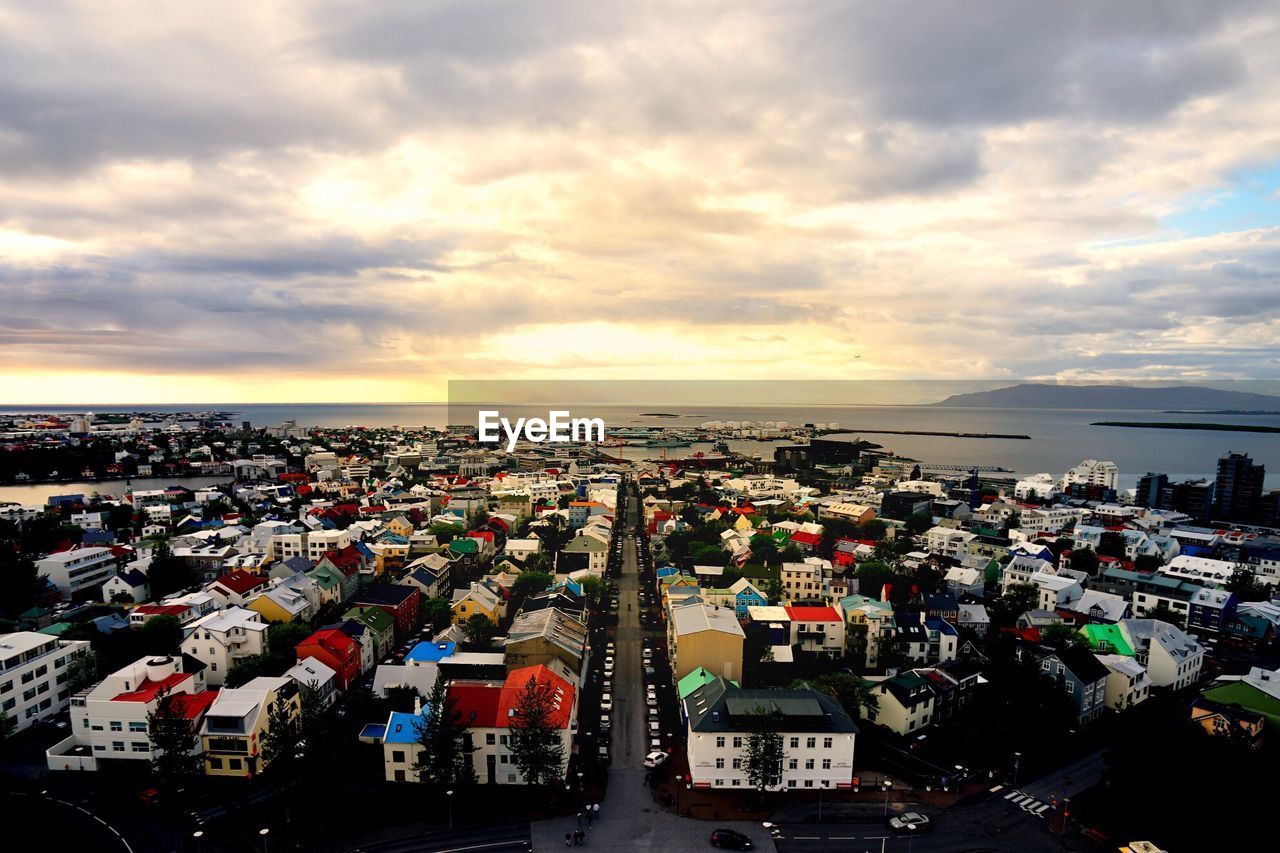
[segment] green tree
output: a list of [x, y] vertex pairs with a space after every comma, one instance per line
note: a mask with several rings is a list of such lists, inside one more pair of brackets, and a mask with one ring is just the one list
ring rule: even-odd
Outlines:
[[196, 579], [182, 559], [174, 556], [168, 544], [160, 541], [152, 551], [150, 567], [147, 572], [151, 593], [157, 599], [185, 589], [194, 584]]
[[11, 717], [6, 710], [0, 707], [0, 743], [4, 742], [16, 727], [17, 721]]
[[1268, 586], [1260, 582], [1251, 568], [1244, 564], [1238, 564], [1225, 585], [1226, 589], [1233, 593], [1240, 602], [1266, 601], [1270, 599], [1270, 590]]
[[475, 749], [468, 746], [467, 728], [456, 709], [456, 701], [449, 693], [445, 676], [438, 675], [431, 692], [424, 703], [423, 714], [415, 723], [417, 730], [417, 742], [421, 747], [413, 766], [421, 782], [452, 786], [476, 781], [469, 754]]
[[1035, 609], [1038, 602], [1038, 589], [1034, 584], [1020, 583], [1014, 583], [1009, 586], [1002, 595], [992, 601], [990, 609], [991, 620], [995, 627], [1008, 627], [1013, 625], [1017, 617], [1028, 610]]
[[1083, 571], [1091, 576], [1096, 574], [1099, 566], [1099, 560], [1097, 554], [1090, 549], [1072, 549], [1069, 560], [1070, 568], [1077, 571]]
[[748, 734], [743, 747], [742, 764], [750, 788], [774, 788], [781, 784], [783, 769], [786, 757], [783, 738], [780, 732], [781, 724], [781, 714], [757, 705], [749, 712], [752, 731]]
[[139, 639], [146, 654], [157, 655], [166, 655], [179, 654], [183, 631], [180, 623], [176, 617], [164, 614], [148, 619], [139, 629]]
[[563, 772], [564, 750], [559, 728], [554, 725], [555, 703], [554, 687], [551, 679], [530, 678], [519, 696], [508, 729], [510, 749], [513, 761], [527, 783], [533, 786], [550, 786], [558, 783]]
[[191, 722], [178, 708], [177, 694], [173, 694], [166, 689], [160, 692], [155, 709], [147, 717], [148, 732], [152, 747], [152, 770], [161, 785], [171, 790], [177, 787], [184, 781], [200, 774], [203, 766], [202, 756], [195, 747], [195, 733]]
[[588, 606], [592, 608], [596, 608], [600, 606], [605, 592], [605, 586], [603, 582], [600, 578], [593, 575], [589, 575], [584, 577], [581, 583], [583, 590], [584, 598]]
[[67, 689], [74, 694], [93, 684], [98, 679], [99, 665], [97, 654], [92, 650], [73, 659], [67, 669]]
[[497, 633], [497, 627], [489, 618], [481, 614], [474, 614], [463, 623], [462, 628], [469, 644], [476, 647], [487, 647]]
[[878, 711], [879, 705], [878, 696], [872, 683], [852, 673], [839, 672], [820, 676], [808, 681], [799, 678], [790, 685], [794, 689], [799, 689], [809, 686], [836, 699], [850, 716], [857, 720], [864, 708], [868, 712]]
[[303, 718], [308, 716], [313, 718], [318, 711], [318, 704], [315, 690], [304, 687], [300, 691], [300, 705], [304, 709], [302, 713], [296, 712], [288, 697], [278, 694], [268, 714], [268, 726], [261, 739], [262, 751], [262, 767], [275, 778], [283, 779], [293, 776], [304, 758], [306, 747], [306, 730], [310, 721]]
[[1041, 632], [1041, 640], [1044, 644], [1049, 645], [1060, 651], [1085, 644], [1084, 639], [1073, 626], [1063, 623], [1046, 626]]
[[933, 518], [931, 514], [927, 512], [917, 512], [908, 517], [905, 523], [907, 532], [913, 536], [922, 534], [933, 527]]
[[449, 599], [442, 596], [434, 596], [423, 600], [421, 610], [425, 623], [431, 626], [433, 631], [441, 630], [447, 626], [451, 620], [453, 614], [452, 605]]
[[15, 617], [30, 608], [34, 604], [39, 585], [38, 571], [34, 560], [29, 556], [19, 553], [17, 544], [13, 540], [0, 540], [0, 583], [0, 612]]
[[1185, 617], [1177, 612], [1171, 609], [1166, 602], [1160, 601], [1155, 607], [1148, 610], [1144, 613], [1145, 618], [1154, 619], [1168, 623], [1180, 628], [1185, 628]]

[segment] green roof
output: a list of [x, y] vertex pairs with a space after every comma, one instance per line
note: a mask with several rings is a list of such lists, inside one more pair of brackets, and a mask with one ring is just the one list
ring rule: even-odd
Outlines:
[[1236, 681], [1222, 684], [1205, 691], [1202, 695], [1211, 700], [1226, 705], [1237, 704], [1246, 709], [1262, 715], [1267, 718], [1268, 727], [1280, 730], [1280, 700], [1243, 681]]
[[478, 542], [473, 538], [461, 538], [453, 540], [449, 544], [448, 548], [456, 553], [474, 554], [478, 553]]
[[[703, 686], [716, 680], [716, 676], [702, 667], [698, 667], [679, 680], [677, 686], [678, 698], [682, 701], [689, 695]], [[729, 681], [736, 687], [741, 686], [735, 681]]]
[[1091, 649], [1096, 652], [1113, 653], [1131, 657], [1135, 654], [1124, 635], [1119, 626], [1114, 624], [1087, 624], [1081, 628], [1080, 632], [1086, 639]]
[[363, 607], [355, 607], [344, 614], [344, 618], [361, 621], [368, 625], [376, 631], [383, 632], [394, 626], [394, 618], [379, 606], [365, 606]]
[[67, 621], [60, 621], [52, 624], [38, 630], [37, 633], [55, 636], [59, 636], [68, 630], [73, 627], [72, 623]]

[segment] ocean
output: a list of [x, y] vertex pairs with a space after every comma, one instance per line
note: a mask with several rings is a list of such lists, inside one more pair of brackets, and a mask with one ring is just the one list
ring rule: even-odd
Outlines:
[[[1226, 415], [1182, 414], [1137, 410], [1006, 409], [860, 405], [643, 406], [565, 405], [577, 417], [601, 417], [611, 426], [658, 425], [668, 427], [694, 427], [706, 421], [786, 421], [791, 424], [834, 423], [852, 435], [863, 429], [1025, 434], [1031, 440], [869, 434], [864, 437], [901, 455], [936, 464], [1001, 466], [1024, 476], [1044, 471], [1056, 477], [1085, 458], [1115, 461], [1119, 467], [1121, 487], [1132, 487], [1146, 471], [1164, 472], [1174, 479], [1213, 477], [1218, 457], [1228, 451], [1245, 452], [1267, 467], [1267, 486], [1280, 488], [1280, 434], [1148, 429], [1090, 426], [1092, 421], [1119, 420], [1252, 424], [1280, 427], [1280, 415]], [[418, 404], [189, 404], [181, 406], [102, 407], [93, 411], [229, 411], [257, 427], [277, 426], [290, 419], [300, 426], [339, 427], [444, 426], [451, 420], [447, 403]], [[36, 502], [49, 494], [86, 491], [116, 494], [122, 483], [100, 482], [0, 487], [0, 501]], [[547, 407], [499, 406], [505, 417], [546, 416]], [[631, 458], [662, 458], [662, 448], [614, 448], [611, 452]], [[0, 409], [0, 414], [24, 412], [83, 412], [85, 407], [44, 407]], [[748, 453], [771, 453], [771, 442], [731, 442], [732, 448]], [[668, 449], [664, 451], [670, 459], [710, 449], [710, 444]], [[677, 417], [651, 417], [653, 412], [670, 413]]]

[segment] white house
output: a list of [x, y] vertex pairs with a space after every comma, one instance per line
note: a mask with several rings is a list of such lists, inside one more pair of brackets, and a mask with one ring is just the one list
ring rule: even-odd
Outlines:
[[207, 615], [193, 623], [181, 647], [183, 653], [203, 662], [206, 666], [205, 678], [210, 687], [223, 685], [230, 669], [241, 660], [267, 651], [267, 630], [269, 625], [259, 612], [239, 607], [231, 607], [226, 610]]
[[57, 588], [64, 599], [97, 597], [98, 587], [117, 572], [117, 558], [111, 549], [102, 547], [79, 547], [66, 551], [54, 553], [35, 562], [38, 573], [47, 577], [51, 584]]
[[91, 650], [89, 640], [61, 641], [52, 636], [36, 632], [23, 631], [0, 635], [0, 708], [15, 725], [14, 731], [23, 731], [38, 720], [52, 718], [67, 707], [71, 695], [67, 685], [70, 663]]

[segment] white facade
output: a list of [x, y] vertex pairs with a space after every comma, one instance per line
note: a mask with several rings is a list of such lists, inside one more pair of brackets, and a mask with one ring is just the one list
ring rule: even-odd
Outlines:
[[1118, 467], [1114, 462], [1087, 459], [1070, 469], [1063, 475], [1062, 484], [1064, 488], [1073, 484], [1095, 485], [1114, 490], [1118, 484]]
[[930, 553], [958, 560], [966, 553], [967, 543], [977, 538], [976, 534], [967, 531], [946, 527], [936, 526], [925, 532], [926, 548]]
[[300, 556], [317, 563], [328, 550], [341, 550], [351, 544], [350, 532], [343, 530], [319, 530], [300, 533], [277, 534], [271, 537], [273, 557], [278, 560], [285, 560]]
[[49, 580], [59, 591], [64, 599], [78, 596], [83, 597], [117, 573], [117, 559], [110, 549], [101, 547], [83, 547], [52, 554], [36, 562], [39, 574], [47, 576]]
[[210, 687], [223, 685], [227, 673], [240, 659], [267, 652], [267, 630], [269, 625], [258, 612], [239, 607], [231, 608], [205, 616], [191, 625], [191, 631], [181, 645], [182, 652], [206, 664], [205, 678]]
[[16, 725], [14, 731], [21, 731], [41, 719], [51, 718], [66, 709], [70, 696], [66, 683], [71, 662], [90, 651], [89, 641], [62, 641], [45, 634], [25, 631], [0, 635], [0, 707]]

